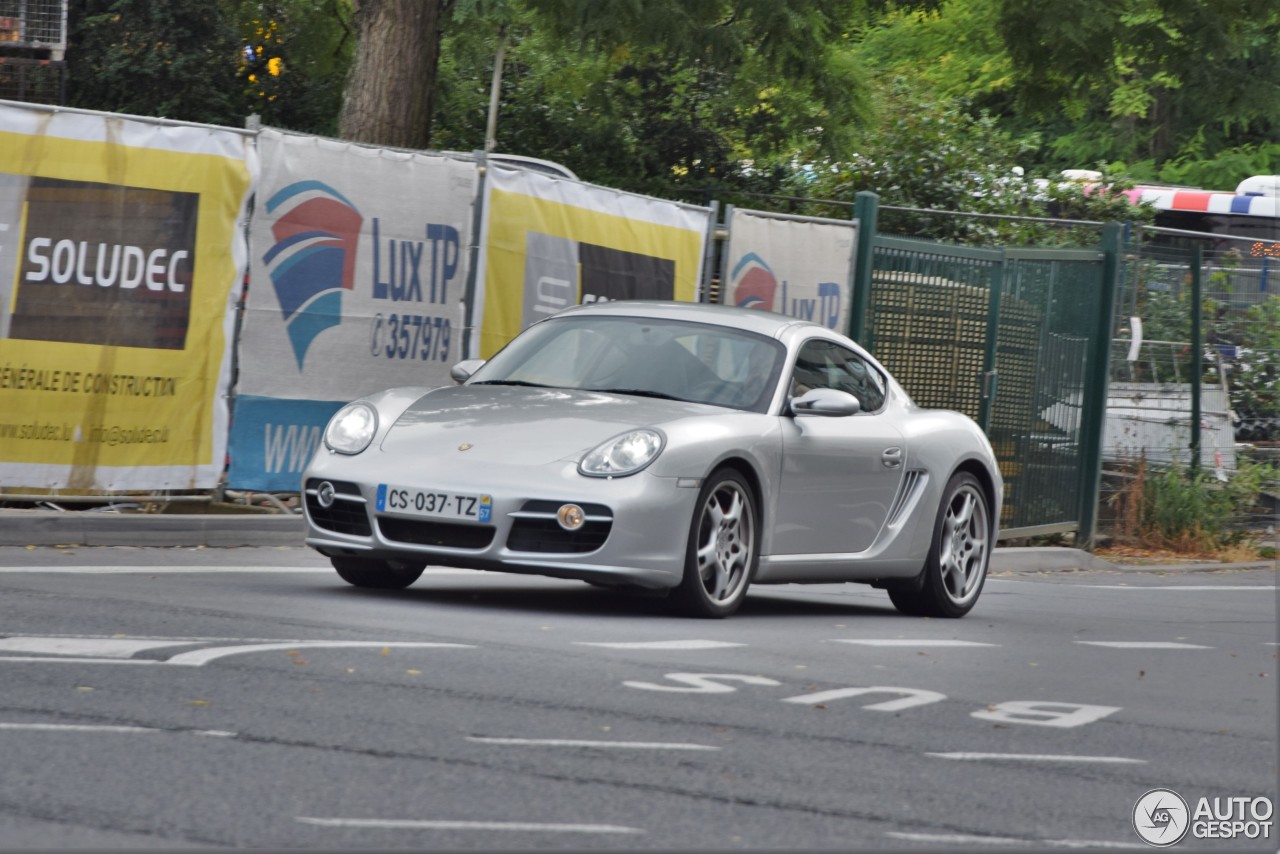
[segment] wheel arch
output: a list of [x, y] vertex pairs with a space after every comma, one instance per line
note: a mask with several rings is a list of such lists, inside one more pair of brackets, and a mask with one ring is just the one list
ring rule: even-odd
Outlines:
[[740, 456], [731, 456], [720, 460], [708, 470], [707, 478], [724, 469], [732, 469], [742, 476], [752, 491], [755, 502], [755, 508], [757, 515], [757, 525], [760, 531], [765, 530], [764, 520], [765, 506], [765, 496], [760, 475], [750, 461]]
[[989, 468], [980, 459], [970, 458], [960, 462], [947, 480], [962, 472], [968, 473], [974, 476], [980, 484], [988, 505], [991, 531], [994, 546], [994, 539], [999, 529], [999, 523], [1002, 509], [999, 502], [1000, 494], [996, 486], [996, 480]]

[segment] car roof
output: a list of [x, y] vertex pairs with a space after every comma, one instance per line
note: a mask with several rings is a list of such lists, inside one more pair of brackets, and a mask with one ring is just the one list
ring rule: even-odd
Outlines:
[[824, 328], [814, 323], [762, 310], [706, 303], [648, 300], [621, 300], [599, 302], [570, 307], [558, 313], [556, 317], [565, 317], [573, 315], [645, 317], [696, 322], [732, 327], [771, 337], [778, 337], [791, 328], [809, 326]]

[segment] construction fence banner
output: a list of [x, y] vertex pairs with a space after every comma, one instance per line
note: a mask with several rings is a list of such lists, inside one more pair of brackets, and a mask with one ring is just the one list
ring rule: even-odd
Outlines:
[[239, 374], [230, 442], [229, 486], [244, 489], [294, 491], [331, 415], [346, 402], [387, 387], [449, 385], [449, 368], [461, 359], [466, 286], [479, 170], [473, 160], [381, 148], [265, 129], [257, 135], [261, 175], [250, 233], [249, 286], [239, 348]]
[[505, 169], [491, 164], [487, 174], [475, 298], [472, 323], [481, 333], [471, 338], [469, 356], [488, 358], [529, 325], [571, 305], [621, 299], [696, 300], [712, 210], [655, 199], [534, 172]]
[[848, 331], [858, 224], [851, 221], [792, 216], [729, 207], [726, 211], [728, 243], [722, 257], [722, 303], [769, 311], [818, 323], [843, 334]]
[[243, 133], [203, 126], [0, 103], [0, 487], [104, 491], [214, 488], [224, 470], [233, 331], [246, 260], [243, 224], [257, 167], [251, 138]]

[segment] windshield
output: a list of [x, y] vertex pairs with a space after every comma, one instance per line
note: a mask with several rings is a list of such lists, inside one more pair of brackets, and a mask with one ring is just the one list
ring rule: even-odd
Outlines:
[[773, 339], [727, 327], [682, 321], [624, 317], [571, 317], [540, 322], [519, 336], [475, 373], [469, 384], [513, 384], [558, 387], [690, 401], [764, 413], [772, 397], [786, 351]]

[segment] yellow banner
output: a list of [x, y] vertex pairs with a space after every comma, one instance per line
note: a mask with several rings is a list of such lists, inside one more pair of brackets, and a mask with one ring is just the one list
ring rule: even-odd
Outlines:
[[[0, 487], [90, 489], [191, 489], [215, 485], [224, 463], [231, 332], [244, 269], [242, 217], [252, 179], [247, 140], [234, 133], [184, 127], [174, 129], [90, 115], [72, 116], [53, 132], [9, 132], [26, 118], [9, 108], [0, 117], [0, 221]], [[132, 126], [117, 140], [111, 122]]]
[[488, 358], [528, 325], [573, 304], [619, 299], [696, 300], [709, 211], [510, 170], [494, 169], [489, 172], [481, 295], [476, 298], [480, 329], [479, 356]]

